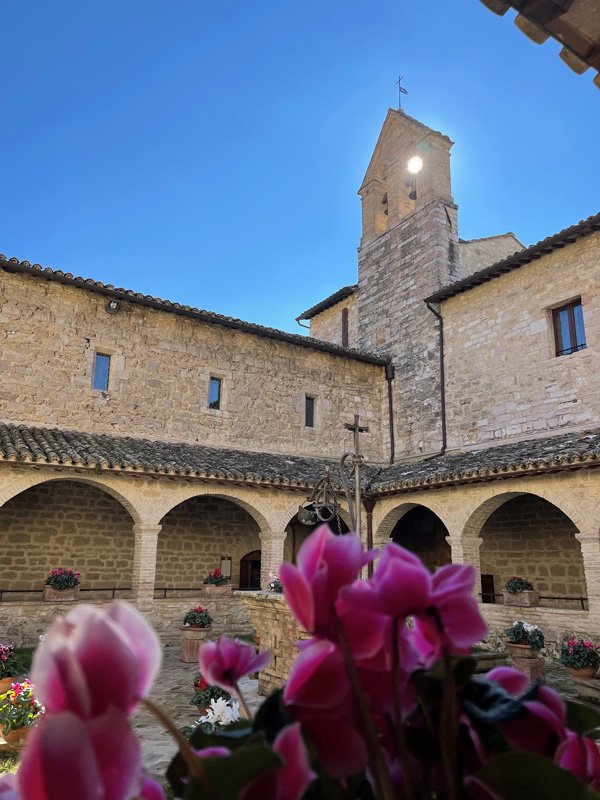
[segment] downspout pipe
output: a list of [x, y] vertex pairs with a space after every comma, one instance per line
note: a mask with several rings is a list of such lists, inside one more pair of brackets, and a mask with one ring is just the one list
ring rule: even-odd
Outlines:
[[388, 403], [389, 434], [390, 440], [390, 464], [394, 464], [395, 458], [394, 418], [393, 394], [392, 383], [395, 377], [395, 367], [391, 364], [385, 366], [385, 375], [387, 383]]
[[431, 302], [426, 301], [427, 308], [434, 314], [438, 321], [438, 338], [440, 365], [439, 373], [440, 383], [441, 424], [442, 428], [442, 442], [440, 452], [432, 457], [444, 455], [447, 447], [446, 401], [445, 392], [445, 370], [444, 347], [444, 339], [443, 318], [440, 312], [434, 308]]

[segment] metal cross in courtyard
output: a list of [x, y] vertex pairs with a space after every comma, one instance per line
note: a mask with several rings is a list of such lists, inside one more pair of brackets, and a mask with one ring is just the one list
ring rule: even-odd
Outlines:
[[362, 503], [361, 496], [361, 483], [360, 468], [363, 460], [363, 456], [360, 452], [360, 433], [369, 431], [368, 426], [360, 426], [359, 414], [354, 414], [354, 424], [347, 423], [344, 427], [348, 430], [353, 431], [354, 437], [354, 452], [345, 455], [342, 460], [342, 465], [346, 458], [352, 456], [352, 460], [354, 468], [354, 479], [355, 483], [354, 502], [354, 514], [356, 525], [356, 529], [360, 534], [361, 530], [361, 507]]
[[402, 79], [403, 81], [403, 76], [399, 76], [398, 81], [395, 83], [398, 87], [398, 108], [402, 110], [402, 94], [407, 95], [408, 91], [401, 84]]

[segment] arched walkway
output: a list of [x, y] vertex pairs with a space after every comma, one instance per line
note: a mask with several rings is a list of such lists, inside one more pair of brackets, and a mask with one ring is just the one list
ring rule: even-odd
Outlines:
[[201, 494], [187, 499], [170, 510], [161, 520], [162, 527], [158, 537], [155, 584], [158, 588], [192, 588], [200, 585], [209, 572], [220, 566], [221, 558], [231, 558], [232, 568], [231, 584], [235, 587], [239, 586], [241, 558], [250, 551], [260, 551], [261, 547], [259, 524], [253, 516], [235, 500], [214, 495]]
[[[479, 535], [482, 541], [480, 551], [480, 563], [484, 601], [491, 601], [493, 592], [500, 593], [511, 576], [518, 575], [529, 579], [540, 593], [547, 597], [583, 597], [587, 595], [581, 546], [576, 537], [578, 529], [565, 513], [547, 500], [537, 495], [525, 493], [519, 494], [508, 493], [495, 498], [477, 511], [481, 524]], [[545, 605], [581, 607], [580, 601], [544, 600]]]
[[[134, 544], [132, 515], [114, 497], [103, 488], [84, 481], [61, 479], [38, 483], [7, 500], [0, 508], [0, 544], [3, 548], [0, 563], [0, 589], [40, 589], [50, 569], [61, 566], [73, 568], [81, 573], [81, 584], [84, 589], [107, 587], [131, 587]], [[8, 593], [5, 599], [14, 599]]]
[[391, 540], [418, 555], [427, 568], [433, 572], [440, 566], [451, 562], [451, 551], [446, 539], [448, 535], [448, 530], [442, 521], [435, 513], [425, 506], [414, 506], [401, 516], [392, 529], [390, 536]]

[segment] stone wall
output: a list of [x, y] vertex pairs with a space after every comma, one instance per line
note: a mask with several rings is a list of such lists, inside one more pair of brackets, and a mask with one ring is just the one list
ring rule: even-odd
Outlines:
[[437, 200], [412, 214], [359, 250], [359, 347], [390, 356], [396, 368], [394, 386], [396, 458], [438, 452], [441, 445], [441, 434], [438, 323], [436, 318], [423, 302], [423, 298], [460, 276], [460, 260], [457, 253], [457, 211], [455, 206]]
[[[600, 297], [597, 288], [600, 278], [600, 233], [596, 233], [442, 303], [445, 336], [447, 421], [450, 448], [535, 435], [549, 435], [567, 427], [593, 427], [600, 422], [600, 350], [596, 347], [600, 337]], [[556, 357], [551, 310], [581, 296], [588, 348], [569, 355]]]
[[[358, 412], [371, 431], [363, 437], [365, 452], [376, 459], [383, 457], [383, 434], [387, 427], [384, 369], [372, 364], [194, 320], [124, 302], [116, 315], [106, 313], [104, 297], [27, 275], [2, 273], [0, 284], [0, 413], [3, 421], [61, 427], [84, 431], [265, 451], [336, 457], [353, 441], [343, 426]], [[111, 355], [109, 392], [91, 389], [95, 352]], [[208, 409], [208, 388], [211, 375], [223, 379], [221, 410]], [[315, 428], [304, 427], [305, 394], [317, 398]]]
[[239, 582], [241, 558], [249, 552], [261, 549], [258, 525], [246, 510], [233, 502], [213, 497], [193, 497], [170, 511], [162, 520], [162, 530], [158, 537], [156, 585], [160, 587], [188, 587], [199, 586], [208, 573], [219, 566], [221, 557], [232, 557], [232, 585], [237, 586]]
[[512, 232], [500, 235], [466, 241], [462, 239], [459, 243], [459, 252], [465, 274], [470, 275], [507, 257], [524, 248]]
[[344, 308], [348, 310], [348, 346], [354, 348], [358, 347], [358, 293], [353, 294], [333, 306], [314, 316], [310, 321], [310, 335], [315, 338], [337, 344], [342, 344], [342, 316]]
[[243, 600], [253, 626], [260, 641], [261, 649], [269, 648], [273, 654], [272, 662], [259, 673], [259, 694], [269, 695], [274, 689], [282, 687], [290, 672], [294, 660], [298, 652], [295, 644], [298, 640], [308, 638], [308, 634], [300, 629], [284, 601], [283, 595], [266, 592], [247, 592], [240, 596]]
[[[180, 628], [186, 611], [200, 603], [207, 608], [213, 619], [211, 638], [215, 638], [224, 633], [231, 636], [242, 635], [252, 635], [254, 631], [244, 604], [236, 595], [226, 598], [204, 598], [198, 595], [187, 599], [180, 598], [154, 601], [151, 607], [144, 610], [144, 614], [156, 630], [163, 644], [171, 646], [178, 646], [181, 638]], [[64, 615], [81, 603], [8, 602], [4, 600], [0, 604], [0, 638], [4, 641], [9, 641], [18, 646], [36, 646], [41, 634], [45, 633], [53, 620], [58, 616]], [[94, 601], [94, 606], [99, 609], [106, 608], [110, 602]]]
[[[542, 498], [530, 495], [509, 500], [493, 513], [484, 525], [481, 532], [482, 542], [480, 553], [482, 574], [493, 574], [496, 592], [501, 592], [507, 580], [514, 575], [528, 578], [539, 592], [546, 595], [587, 596], [580, 542], [574, 537], [578, 530], [565, 514]], [[573, 607], [577, 608], [577, 602], [572, 602]]]
[[58, 566], [69, 567], [81, 572], [82, 588], [115, 586], [131, 587], [134, 542], [131, 517], [117, 501], [100, 489], [74, 481], [64, 480], [34, 487], [16, 496], [0, 507], [0, 542], [2, 546], [2, 557], [0, 561], [0, 589], [39, 589], [51, 569]]

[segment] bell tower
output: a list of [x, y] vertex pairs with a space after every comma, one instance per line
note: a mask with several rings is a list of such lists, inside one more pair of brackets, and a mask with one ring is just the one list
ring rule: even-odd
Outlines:
[[362, 203], [362, 236], [358, 254], [359, 348], [389, 356], [396, 367], [394, 396], [396, 457], [439, 452], [441, 439], [439, 332], [437, 317], [424, 304], [424, 298], [461, 276], [462, 271], [458, 246], [457, 209], [451, 193], [450, 152], [453, 143], [447, 136], [433, 130], [399, 110], [389, 109], [359, 193]]

